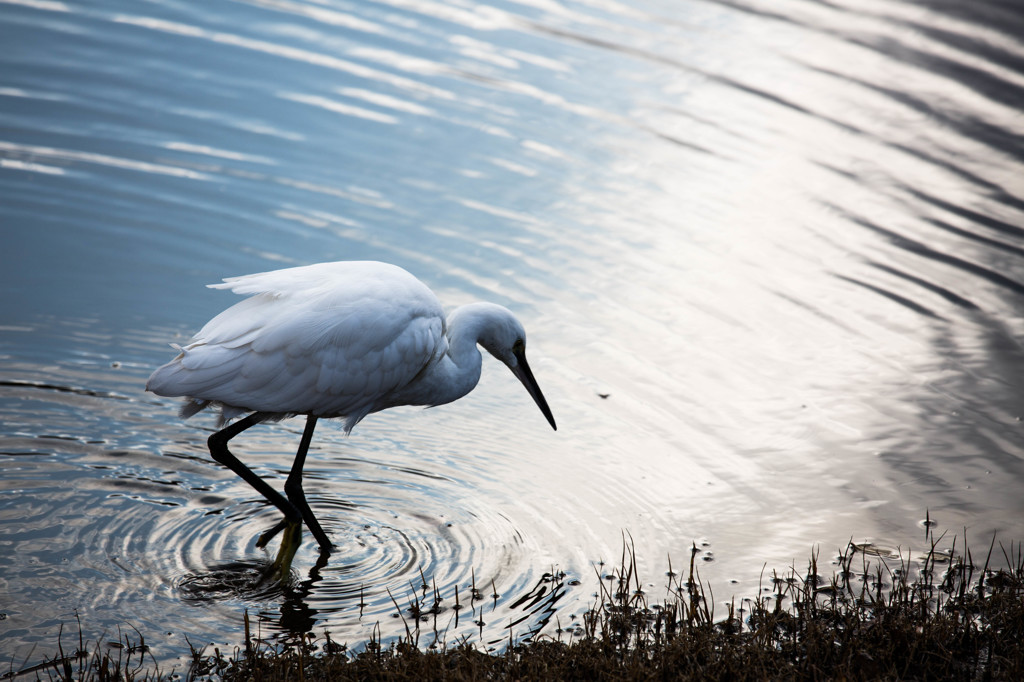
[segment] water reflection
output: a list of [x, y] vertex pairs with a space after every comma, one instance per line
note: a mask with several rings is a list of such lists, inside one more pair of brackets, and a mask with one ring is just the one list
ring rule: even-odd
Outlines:
[[[418, 576], [410, 576], [408, 586], [395, 594], [389, 588], [385, 593], [394, 607], [391, 616], [402, 621], [406, 636], [431, 647], [450, 644], [471, 635], [477, 636], [481, 645], [491, 649], [506, 645], [510, 641], [528, 642], [546, 628], [556, 614], [559, 602], [579, 580], [562, 573], [543, 573], [532, 587], [515, 586], [512, 595], [499, 595], [493, 579], [489, 586], [474, 579], [460, 591], [459, 585], [439, 584], [435, 575], [428, 577], [421, 568]], [[238, 561], [221, 564], [204, 571], [184, 576], [178, 584], [184, 602], [199, 608], [221, 600], [259, 607], [257, 618], [262, 625], [269, 625], [273, 637], [292, 637], [310, 633], [329, 616], [359, 610], [352, 618], [371, 620], [377, 628], [381, 595], [361, 581], [358, 571], [351, 571], [356, 580], [348, 584], [333, 584], [320, 573], [328, 565], [324, 556], [300, 580], [291, 569], [282, 577], [278, 572], [280, 556], [274, 561]], [[323, 602], [323, 591], [331, 592], [330, 609], [326, 614], [310, 605]], [[382, 634], [378, 631], [370, 635], [378, 639]]]
[[[199, 607], [218, 601], [232, 601], [249, 605], [265, 604], [279, 610], [279, 619], [270, 618], [265, 611], [261, 611], [259, 619], [273, 624], [275, 630], [292, 636], [309, 634], [319, 621], [318, 610], [310, 607], [308, 600], [315, 587], [322, 579], [320, 572], [327, 564], [327, 556], [321, 555], [309, 571], [307, 579], [297, 580], [290, 565], [301, 542], [301, 529], [293, 526], [285, 530], [277, 555], [273, 561], [234, 561], [220, 564], [205, 570], [185, 575], [177, 584], [184, 602]], [[358, 605], [361, 609], [367, 605], [361, 601]]]
[[[1020, 111], [1024, 101], [1020, 13], [997, 3], [791, 2], [785, 8], [743, 1], [455, 5], [436, 2], [144, 4], [108, 0], [88, 6], [5, 1], [0, 22], [0, 222], [9, 248], [0, 249], [0, 415], [0, 579], [12, 595], [0, 634], [19, 661], [52, 642], [57, 626], [77, 609], [96, 634], [126, 619], [147, 633], [173, 630], [154, 655], [172, 661], [191, 639], [223, 640], [250, 606], [268, 617], [268, 630], [325, 629], [351, 643], [405, 632], [388, 589], [410, 620], [410, 602], [430, 614], [435, 581], [443, 600], [436, 631], [468, 633], [489, 645], [528, 633], [586, 608], [593, 563], [619, 556], [622, 529], [632, 532], [643, 572], [656, 586], [665, 553], [684, 558], [695, 540], [709, 553], [704, 578], [750, 595], [762, 565], [789, 566], [813, 546], [915, 547], [926, 508], [943, 528], [967, 527], [975, 538], [1024, 536], [1020, 434], [1024, 195]], [[413, 271], [453, 305], [486, 298], [512, 307], [531, 331], [535, 371], [561, 421], [557, 437], [506, 416], [530, 411], [527, 396], [509, 397], [507, 377], [486, 372], [471, 401], [366, 423], [350, 440], [329, 429], [308, 465], [310, 500], [332, 537], [345, 538], [345, 557], [313, 574], [314, 552], [297, 550], [294, 581], [269, 593], [225, 590], [272, 559], [253, 545], [278, 516], [205, 453], [212, 423], [180, 424], [171, 405], [141, 392], [147, 373], [226, 300], [199, 287], [224, 276], [334, 259], [385, 259]], [[246, 461], [271, 480], [283, 478], [297, 425], [246, 442]], [[475, 611], [451, 607], [456, 587], [462, 604], [476, 583]], [[192, 582], [224, 598], [187, 598]]]
[[[142, 429], [123, 422], [131, 432], [90, 443], [70, 434], [79, 414], [99, 415], [104, 411], [81, 401], [116, 401], [121, 412], [157, 416], [168, 404], [146, 406], [115, 391], [99, 391], [12, 380], [2, 386], [13, 424], [19, 420], [9, 401], [30, 397], [30, 411], [49, 415], [50, 433], [4, 437], [4, 499], [18, 499], [18, 506], [5, 509], [3, 542], [9, 549], [2, 560], [4, 580], [18, 585], [22, 597], [5, 607], [4, 624], [34, 622], [32, 628], [12, 627], [7, 634], [25, 643], [46, 646], [61, 621], [82, 611], [85, 637], [99, 637], [105, 622], [128, 622], [149, 632], [169, 632], [168, 641], [153, 644], [153, 654], [163, 661], [183, 653], [185, 635], [198, 645], [205, 636], [219, 641], [222, 623], [241, 608], [252, 610], [269, 629], [264, 633], [301, 634], [330, 621], [337, 636], [368, 639], [371, 633], [388, 641], [405, 630], [379, 627], [403, 614], [415, 631], [431, 619], [438, 642], [469, 634], [487, 645], [519, 639], [542, 629], [567, 589], [567, 576], [537, 578], [501, 531], [511, 521], [477, 501], [466, 504], [440, 490], [465, 485], [396, 461], [337, 458], [334, 476], [318, 465], [310, 471], [309, 499], [340, 548], [330, 565], [312, 548], [298, 546], [299, 558], [283, 578], [276, 573], [282, 558], [234, 559], [254, 554], [256, 538], [279, 519], [279, 513], [206, 456], [203, 438], [186, 438], [175, 444], [175, 432], [152, 422]], [[165, 447], [163, 454], [111, 449], [108, 442], [136, 438]], [[256, 448], [269, 446], [265, 457], [252, 457], [261, 470], [280, 457], [275, 440], [256, 440]], [[271, 472], [270, 478], [286, 475], [287, 460]], [[334, 485], [339, 471], [347, 471], [348, 484]], [[37, 612], [52, 614], [44, 623], [34, 619]], [[331, 481], [332, 491], [313, 490]], [[338, 499], [340, 490], [351, 500]]]

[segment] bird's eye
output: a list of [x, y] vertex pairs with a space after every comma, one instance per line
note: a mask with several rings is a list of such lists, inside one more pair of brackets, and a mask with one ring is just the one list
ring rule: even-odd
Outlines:
[[519, 338], [513, 343], [512, 350], [517, 353], [525, 351], [525, 343], [523, 339]]

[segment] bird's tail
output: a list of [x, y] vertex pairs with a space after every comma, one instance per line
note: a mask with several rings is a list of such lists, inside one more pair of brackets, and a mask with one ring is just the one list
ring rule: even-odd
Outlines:
[[179, 417], [184, 420], [187, 419], [201, 411], [210, 405], [212, 401], [206, 400], [202, 400], [188, 397], [185, 400], [179, 411]]

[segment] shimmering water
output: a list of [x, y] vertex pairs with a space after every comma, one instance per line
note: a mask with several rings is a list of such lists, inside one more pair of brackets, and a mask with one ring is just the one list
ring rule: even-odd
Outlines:
[[[488, 647], [567, 625], [592, 602], [600, 560], [618, 562], [624, 532], [635, 542], [646, 581], [660, 588], [669, 555], [684, 563], [695, 541], [717, 598], [755, 594], [762, 565], [781, 568], [854, 539], [892, 548], [921, 546], [926, 508], [939, 525], [978, 538], [1024, 539], [1024, 349], [1024, 13], [1003, 2], [915, 3], [891, 0], [761, 2], [345, 1], [252, 0], [233, 2], [0, 0], [0, 653], [16, 667], [50, 652], [59, 627], [80, 618], [87, 640], [115, 639], [118, 626], [144, 632], [157, 660], [175, 662], [191, 642], [234, 646], [247, 610], [267, 633], [321, 631], [350, 644], [406, 632], [393, 604], [442, 594], [443, 612], [422, 622], [426, 641], [468, 636]], [[448, 306], [486, 298], [513, 308], [529, 330], [531, 363], [560, 425], [553, 433], [514, 379], [492, 361], [469, 398], [436, 410], [400, 409], [369, 417], [347, 439], [339, 426], [320, 425], [306, 469], [306, 494], [340, 551], [319, 569], [311, 541], [295, 557], [293, 581], [268, 588], [253, 579], [272, 557], [253, 545], [278, 514], [206, 453], [211, 416], [178, 422], [176, 403], [143, 392], [145, 377], [234, 296], [202, 287], [225, 276], [341, 258], [399, 263], [428, 283]], [[247, 463], [280, 487], [301, 433], [300, 419], [247, 431], [234, 447]]]

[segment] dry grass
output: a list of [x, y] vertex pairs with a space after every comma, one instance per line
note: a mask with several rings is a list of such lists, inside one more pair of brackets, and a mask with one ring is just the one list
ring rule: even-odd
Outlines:
[[[665, 596], [656, 602], [642, 591], [632, 547], [628, 546], [610, 580], [598, 578], [598, 600], [584, 616], [582, 635], [541, 637], [528, 644], [512, 644], [502, 653], [488, 654], [463, 641], [439, 647], [420, 647], [419, 631], [411, 628], [398, 642], [385, 647], [374, 638], [355, 652], [326, 638], [307, 636], [285, 643], [266, 644], [246, 630], [246, 647], [232, 656], [196, 651], [188, 679], [211, 677], [227, 680], [550, 680], [554, 679], [591, 680], [823, 680], [1024, 680], [1024, 560], [1019, 546], [990, 546], [984, 563], [976, 564], [969, 548], [940, 550], [939, 541], [929, 536], [930, 548], [923, 557], [881, 556], [872, 547], [851, 544], [837, 556], [831, 579], [820, 578], [817, 555], [811, 557], [804, 572], [791, 568], [782, 575], [772, 573], [758, 597], [731, 604], [725, 614], [715, 614], [709, 586], [699, 578], [694, 547], [685, 577], [669, 573]], [[122, 650], [128, 659], [58, 656], [52, 665], [31, 672], [59, 679], [158, 679], [160, 674], [137, 665], [145, 647], [141, 641]], [[989, 569], [995, 551], [1005, 569]]]

